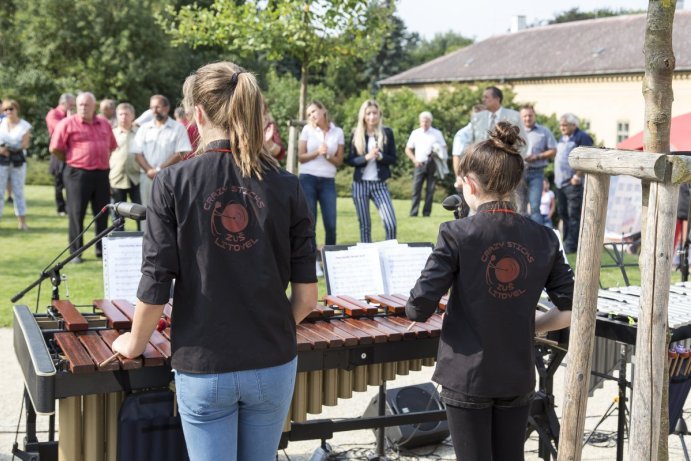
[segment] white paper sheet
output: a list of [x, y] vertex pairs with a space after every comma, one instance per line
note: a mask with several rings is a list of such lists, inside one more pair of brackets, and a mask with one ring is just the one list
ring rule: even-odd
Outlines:
[[104, 299], [124, 299], [136, 304], [137, 299], [136, 294], [141, 276], [142, 248], [142, 235], [129, 235], [125, 236], [108, 236], [103, 239], [103, 257]]

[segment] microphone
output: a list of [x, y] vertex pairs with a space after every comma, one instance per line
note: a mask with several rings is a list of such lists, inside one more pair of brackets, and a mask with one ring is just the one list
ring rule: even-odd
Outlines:
[[461, 206], [463, 202], [461, 197], [457, 194], [453, 194], [445, 198], [442, 203], [443, 208], [449, 211], [455, 211]]
[[146, 208], [142, 205], [135, 203], [120, 202], [113, 204], [109, 204], [106, 206], [115, 211], [118, 215], [138, 221], [146, 219]]

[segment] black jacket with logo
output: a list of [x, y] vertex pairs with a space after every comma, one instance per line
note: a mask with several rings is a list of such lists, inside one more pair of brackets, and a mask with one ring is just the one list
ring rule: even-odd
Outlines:
[[559, 241], [554, 231], [512, 211], [496, 209], [496, 202], [480, 206], [475, 216], [444, 223], [440, 227], [437, 244], [411, 294], [405, 311], [411, 320], [424, 321], [434, 312], [440, 298], [451, 288], [441, 335], [434, 381], [455, 392], [478, 397], [513, 397], [531, 392], [535, 386], [533, 341], [536, 304], [544, 287], [552, 302], [561, 310], [570, 310], [574, 283], [573, 273], [559, 247]]
[[172, 367], [180, 371], [195, 373], [218, 373], [276, 366], [292, 360], [296, 354], [296, 329], [290, 302], [285, 293], [289, 282], [316, 283], [311, 215], [297, 177], [283, 170], [266, 170], [262, 180], [241, 177], [232, 152], [224, 152], [230, 144], [226, 141], [217, 141], [207, 146], [207, 153], [162, 170], [155, 178], [147, 214], [143, 248], [142, 276], [137, 297], [148, 304], [162, 304], [168, 301], [172, 282], [175, 278], [172, 326]]

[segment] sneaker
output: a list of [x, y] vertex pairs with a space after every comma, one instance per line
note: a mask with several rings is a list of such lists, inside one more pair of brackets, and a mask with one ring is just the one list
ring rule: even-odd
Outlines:
[[323, 277], [324, 275], [324, 274], [322, 270], [321, 265], [319, 261], [316, 261], [316, 273], [317, 277]]
[[59, 211], [57, 214], [62, 217], [66, 216], [66, 212], [64, 211]]
[[70, 261], [70, 263], [75, 264], [79, 264], [83, 263], [83, 259], [80, 257], [78, 256], [76, 257]]

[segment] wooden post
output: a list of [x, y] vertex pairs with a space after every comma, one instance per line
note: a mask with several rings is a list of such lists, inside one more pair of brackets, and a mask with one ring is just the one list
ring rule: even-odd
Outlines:
[[297, 146], [298, 130], [301, 130], [305, 126], [307, 122], [303, 120], [289, 120], [288, 123], [289, 128], [287, 156], [286, 161], [286, 170], [291, 173], [297, 174]]
[[296, 160], [297, 154], [296, 137], [297, 135], [295, 126], [291, 123], [289, 123], [288, 146], [286, 162], [286, 170], [291, 173], [296, 173]]
[[665, 372], [665, 361], [659, 358], [666, 357], [667, 351], [668, 306], [675, 222], [679, 186], [665, 183], [651, 183], [650, 188], [650, 195], [647, 220], [647, 228], [641, 247], [641, 292], [636, 344], [636, 363], [633, 380], [629, 458], [633, 460], [652, 460], [658, 458], [658, 447], [660, 440], [660, 411], [663, 405], [662, 399], [664, 383], [668, 378]]
[[565, 391], [561, 429], [559, 439], [558, 461], [575, 460], [580, 459], [582, 448], [582, 439], [587, 401], [587, 391], [590, 372], [596, 320], [596, 310], [600, 268], [609, 186], [609, 176], [605, 174], [586, 174], [576, 267], [576, 276], [572, 314], [568, 364], [566, 372]]
[[[675, 65], [672, 37], [674, 16], [676, 8], [676, 0], [649, 0], [644, 44], [645, 68], [642, 91], [645, 103], [644, 151], [669, 153], [670, 145], [670, 132], [672, 112], [673, 92], [672, 82]], [[669, 432], [668, 423], [668, 389], [669, 381], [665, 373], [664, 377], [660, 411], [661, 419], [659, 442], [656, 459], [660, 461], [667, 461], [668, 457], [667, 437]], [[649, 214], [646, 208], [650, 202], [648, 194], [650, 185], [643, 183], [642, 239], [646, 239], [645, 230], [653, 228], [646, 223], [646, 218]], [[657, 358], [665, 363], [664, 354]]]
[[576, 461], [580, 459], [582, 438], [587, 402], [587, 384], [590, 372], [595, 324], [598, 284], [609, 180], [609, 175], [625, 174], [651, 182], [647, 235], [642, 243], [642, 278], [641, 314], [638, 320], [637, 348], [629, 460], [657, 460], [663, 384], [665, 360], [661, 360], [667, 349], [667, 307], [671, 274], [672, 245], [678, 185], [691, 179], [691, 157], [579, 147], [568, 156], [571, 167], [587, 174], [581, 225], [581, 238], [578, 250], [569, 357], [558, 454], [558, 461]]

